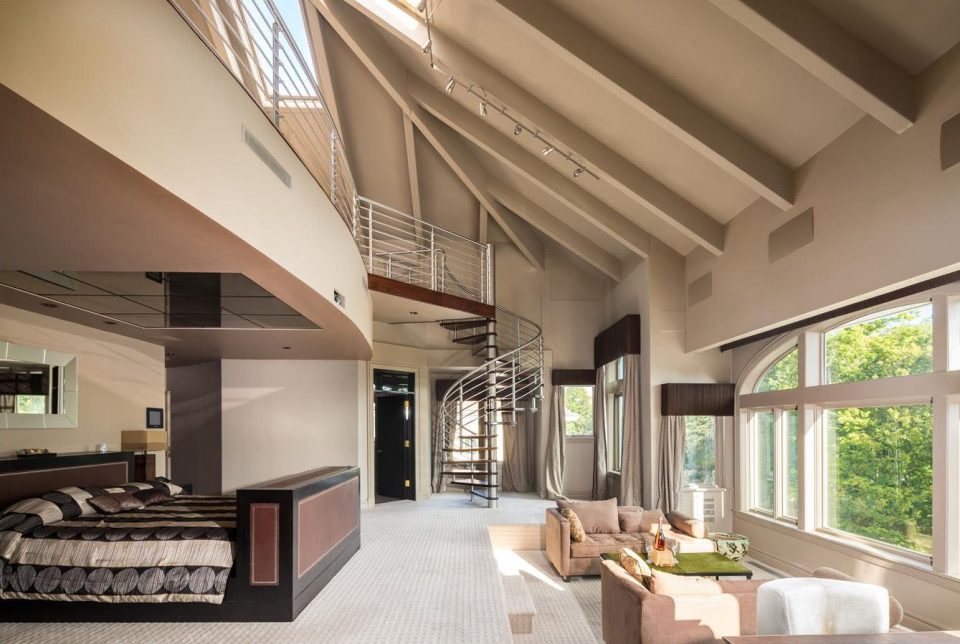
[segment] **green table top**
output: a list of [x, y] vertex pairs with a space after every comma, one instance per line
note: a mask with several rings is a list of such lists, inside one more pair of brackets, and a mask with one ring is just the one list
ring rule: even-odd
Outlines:
[[[676, 566], [668, 567], [661, 567], [650, 564], [652, 569], [672, 574], [687, 576], [737, 576], [742, 575], [747, 576], [752, 575], [752, 571], [744, 566], [717, 553], [682, 553], [677, 556], [678, 562]], [[605, 559], [619, 562], [619, 552], [600, 555]]]

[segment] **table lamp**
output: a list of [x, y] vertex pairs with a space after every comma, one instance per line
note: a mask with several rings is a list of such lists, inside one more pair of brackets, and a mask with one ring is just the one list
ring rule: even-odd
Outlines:
[[144, 481], [155, 477], [155, 459], [152, 468], [149, 467], [148, 452], [167, 451], [167, 432], [160, 430], [123, 430], [121, 434], [121, 450], [126, 451], [143, 452], [136, 456], [135, 471], [135, 478], [139, 481]]

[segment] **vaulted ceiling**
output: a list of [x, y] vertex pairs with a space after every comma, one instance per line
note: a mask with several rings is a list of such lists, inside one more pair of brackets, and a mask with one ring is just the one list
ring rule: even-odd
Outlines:
[[558, 244], [613, 280], [620, 277], [623, 259], [646, 255], [654, 237], [684, 256], [699, 246], [714, 254], [723, 253], [724, 225], [758, 198], [785, 210], [792, 206], [803, 174], [797, 170], [862, 118], [875, 119], [895, 137], [916, 119], [915, 76], [960, 41], [960, 3], [955, 0], [692, 0], [427, 0], [421, 12], [415, 0], [303, 0], [319, 75], [342, 130], [359, 190], [367, 196], [474, 238], [483, 237], [489, 220], [535, 264], [542, 265], [544, 244]]

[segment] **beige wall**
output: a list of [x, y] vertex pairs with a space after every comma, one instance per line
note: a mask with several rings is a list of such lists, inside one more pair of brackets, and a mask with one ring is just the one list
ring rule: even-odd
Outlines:
[[[363, 265], [349, 231], [324, 193], [254, 102], [169, 4], [162, 0], [99, 0], [77, 3], [38, 0], [0, 3], [0, 82], [139, 171], [241, 238], [332, 302], [335, 288], [347, 297], [346, 314], [369, 342], [371, 334], [370, 298], [366, 290]], [[242, 128], [249, 128], [291, 175], [293, 187], [287, 188], [242, 141]]]
[[660, 384], [676, 382], [728, 382], [730, 375], [730, 356], [715, 349], [689, 354], [684, 349], [684, 305], [685, 273], [684, 258], [660, 242], [653, 241], [649, 259], [629, 265], [624, 279], [608, 293], [604, 301], [605, 327], [627, 314], [640, 313], [642, 331], [641, 370], [648, 386], [643, 389], [641, 434], [643, 474], [643, 505], [652, 508], [658, 501], [657, 487], [660, 414]]
[[[223, 360], [221, 372], [222, 384], [222, 418], [223, 490], [230, 493], [240, 487], [328, 465], [355, 465], [359, 464], [360, 401], [361, 364], [355, 361], [273, 360]], [[360, 494], [365, 495], [365, 484]]]
[[[718, 258], [698, 250], [687, 257], [687, 284], [713, 270], [713, 296], [687, 309], [687, 348], [695, 349], [714, 345], [907, 283], [960, 268], [956, 240], [960, 232], [957, 205], [960, 201], [960, 166], [941, 172], [939, 165], [940, 123], [960, 111], [960, 47], [956, 47], [919, 76], [920, 116], [915, 125], [899, 136], [867, 116], [800, 168], [796, 206], [784, 214], [759, 199], [728, 224], [724, 254]], [[767, 234], [810, 206], [814, 209], [814, 241], [772, 264], [768, 262]]]
[[[106, 443], [110, 450], [120, 450], [120, 431], [145, 428], [145, 408], [165, 406], [165, 381], [164, 348], [159, 346], [6, 306], [0, 304], [0, 340], [49, 349], [77, 355], [79, 411], [77, 428], [63, 429], [16, 429], [0, 430], [0, 455], [8, 455], [19, 449], [30, 447], [46, 448], [57, 453], [95, 450], [97, 443]], [[157, 453], [157, 474], [165, 474], [165, 457]]]

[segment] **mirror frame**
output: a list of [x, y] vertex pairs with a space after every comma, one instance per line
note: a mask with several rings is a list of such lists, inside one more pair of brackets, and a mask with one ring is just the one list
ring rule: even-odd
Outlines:
[[7, 429], [77, 428], [78, 424], [78, 360], [76, 355], [69, 354], [42, 348], [28, 346], [0, 340], [0, 360], [19, 361], [61, 367], [62, 378], [61, 389], [63, 393], [62, 414], [32, 414], [0, 413], [0, 430]]

